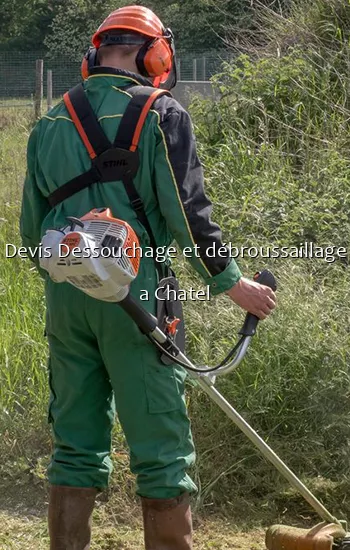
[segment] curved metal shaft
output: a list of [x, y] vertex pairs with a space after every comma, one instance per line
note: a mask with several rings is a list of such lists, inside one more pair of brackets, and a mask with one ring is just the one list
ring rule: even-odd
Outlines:
[[251, 341], [251, 337], [249, 336], [243, 339], [243, 341], [241, 345], [238, 349], [233, 359], [226, 365], [214, 371], [213, 374], [216, 376], [230, 373], [231, 372], [236, 369], [241, 362], [243, 360]]
[[[234, 357], [228, 364], [217, 369], [211, 373], [198, 373], [202, 376], [210, 376], [213, 381], [217, 375], [226, 374], [237, 368], [243, 359], [246, 353], [248, 348], [251, 341], [251, 337], [249, 336], [245, 337], [242, 343], [239, 347]], [[165, 343], [167, 339], [163, 332], [157, 327], [151, 334], [157, 341], [161, 344]], [[191, 368], [196, 368], [189, 360], [186, 356], [181, 353], [176, 357], [183, 362], [188, 364]], [[201, 366], [201, 369], [205, 369], [208, 368], [208, 372], [211, 367], [207, 366]]]

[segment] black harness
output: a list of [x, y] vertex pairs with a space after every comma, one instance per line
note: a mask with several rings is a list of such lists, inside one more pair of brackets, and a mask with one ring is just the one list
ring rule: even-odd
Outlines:
[[[140, 163], [138, 148], [141, 132], [148, 113], [157, 98], [163, 95], [173, 96], [169, 91], [141, 85], [127, 88], [127, 92], [131, 95], [131, 99], [121, 120], [114, 142], [110, 142], [103, 130], [86, 95], [82, 84], [78, 84], [63, 96], [63, 100], [70, 115], [91, 159], [91, 166], [89, 170], [65, 183], [49, 195], [47, 199], [52, 208], [84, 189], [94, 184], [121, 181], [124, 187], [137, 218], [148, 234], [151, 246], [156, 255], [157, 245], [142, 202], [133, 181], [138, 171]], [[155, 261], [159, 279], [159, 288], [158, 295], [161, 299], [157, 300], [157, 315], [160, 328], [177, 340], [177, 344], [183, 351], [185, 338], [181, 302], [165, 299], [166, 289], [178, 290], [178, 283], [170, 268], [165, 279], [160, 263]], [[169, 358], [161, 357], [165, 363], [169, 363]]]
[[155, 252], [157, 246], [152, 230], [145, 212], [143, 203], [134, 184], [133, 180], [138, 171], [140, 162], [137, 150], [142, 128], [147, 115], [156, 99], [162, 95], [171, 96], [170, 92], [145, 86], [133, 86], [126, 90], [132, 97], [122, 118], [114, 142], [110, 142], [103, 130], [87, 98], [82, 84], [78, 84], [63, 96], [64, 102], [71, 116], [77, 130], [91, 158], [91, 168], [86, 172], [72, 179], [51, 193], [47, 200], [52, 208], [82, 190], [96, 183], [104, 183], [121, 180], [123, 184], [130, 201], [131, 206], [135, 212], [138, 219], [148, 233], [151, 245]]

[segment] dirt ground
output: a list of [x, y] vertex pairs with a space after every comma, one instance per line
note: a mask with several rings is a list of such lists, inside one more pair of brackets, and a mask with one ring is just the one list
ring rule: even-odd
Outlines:
[[[8, 512], [0, 512], [0, 519], [1, 530], [0, 537], [0, 550], [47, 550], [49, 543], [45, 519], [33, 516], [12, 515]], [[264, 531], [255, 531], [246, 533], [236, 532], [223, 524], [212, 522], [206, 522], [195, 530], [194, 541], [194, 548], [198, 550], [220, 549], [253, 550], [263, 550]], [[93, 550], [139, 550], [143, 549], [141, 528], [131, 527], [115, 524], [111, 521], [109, 525], [100, 526], [95, 524], [93, 532], [93, 542], [91, 548]]]
[[[17, 478], [10, 484], [8, 479], [6, 484], [0, 488], [0, 550], [48, 550], [49, 542], [46, 521], [47, 497], [47, 490], [42, 483], [38, 483], [33, 479], [31, 483], [27, 480], [23, 482]], [[123, 506], [123, 502], [112, 497], [98, 502], [94, 516], [93, 539], [91, 550], [141, 550], [143, 546], [141, 519], [139, 507]], [[195, 516], [194, 523], [194, 550], [227, 549], [244, 550], [264, 550], [264, 531], [260, 529], [243, 532], [229, 521], [224, 519], [201, 519]]]

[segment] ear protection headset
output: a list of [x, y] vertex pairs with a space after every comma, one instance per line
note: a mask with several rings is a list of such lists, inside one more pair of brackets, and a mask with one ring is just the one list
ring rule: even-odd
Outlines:
[[146, 41], [139, 51], [136, 60], [137, 67], [142, 75], [146, 77], [160, 77], [165, 73], [169, 73], [171, 70], [174, 56], [173, 39], [173, 34], [170, 29], [166, 29], [162, 37], [153, 38]]
[[85, 80], [89, 77], [91, 69], [96, 66], [98, 65], [97, 58], [97, 49], [92, 46], [91, 46], [86, 53], [83, 58], [81, 66], [81, 75], [83, 79], [84, 80]]
[[[125, 34], [108, 32], [102, 37], [101, 46], [114, 45], [135, 45], [140, 44], [141, 46], [136, 58], [136, 64], [141, 75], [155, 79], [154, 86], [158, 87], [164, 85], [169, 79], [170, 74], [172, 73], [171, 84], [165, 89], [170, 89], [175, 86], [176, 82], [176, 70], [175, 53], [173, 33], [170, 29], [165, 29], [163, 35], [159, 37], [151, 38], [135, 34]], [[87, 79], [92, 68], [98, 65], [97, 54], [98, 50], [94, 47], [90, 47], [83, 59], [81, 69], [83, 79]]]

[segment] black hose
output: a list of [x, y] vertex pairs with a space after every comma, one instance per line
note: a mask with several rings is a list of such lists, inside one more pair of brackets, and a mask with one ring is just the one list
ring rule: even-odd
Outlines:
[[[157, 348], [161, 350], [163, 354], [169, 358], [174, 363], [192, 372], [199, 373], [210, 373], [216, 371], [226, 364], [237, 351], [243, 342], [244, 338], [243, 336], [238, 342], [232, 349], [223, 361], [218, 365], [214, 367], [206, 369], [201, 369], [196, 367], [192, 367], [188, 365], [182, 361], [178, 359], [167, 350], [156, 340], [151, 336], [147, 335], [150, 340]], [[179, 352], [179, 350], [174, 343], [172, 348]]]

